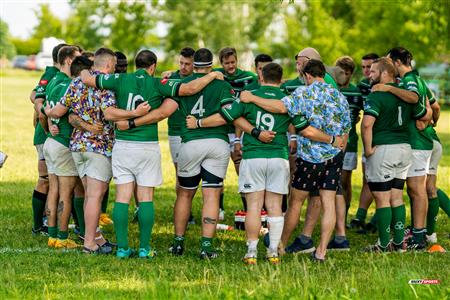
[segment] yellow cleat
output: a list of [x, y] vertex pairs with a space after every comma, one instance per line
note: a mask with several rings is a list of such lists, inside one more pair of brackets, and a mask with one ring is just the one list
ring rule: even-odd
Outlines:
[[243, 260], [244, 264], [249, 265], [256, 265], [257, 263], [257, 257], [255, 256], [246, 254], [242, 260]]
[[48, 247], [52, 248], [55, 247], [57, 240], [56, 238], [49, 237], [48, 240], [48, 244], [47, 242]]
[[111, 225], [113, 224], [113, 220], [107, 215], [109, 214], [103, 213], [102, 213], [99, 218], [99, 225], [102, 226], [106, 226]]
[[281, 263], [281, 260], [279, 256], [277, 255], [279, 254], [269, 254], [271, 255], [267, 255], [266, 258], [269, 263], [273, 265], [276, 265]]
[[79, 246], [76, 242], [70, 239], [62, 240], [57, 239], [54, 247], [60, 249], [64, 248], [67, 249], [71, 249], [78, 248]]

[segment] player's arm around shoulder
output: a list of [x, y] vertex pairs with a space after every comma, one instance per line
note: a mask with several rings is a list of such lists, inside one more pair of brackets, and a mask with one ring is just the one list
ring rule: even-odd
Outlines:
[[288, 110], [283, 100], [284, 98], [281, 100], [277, 100], [267, 99], [257, 96], [252, 93], [248, 91], [242, 91], [240, 94], [240, 101], [244, 103], [252, 103], [260, 107], [269, 112], [274, 113], [280, 113], [278, 114], [288, 113]]

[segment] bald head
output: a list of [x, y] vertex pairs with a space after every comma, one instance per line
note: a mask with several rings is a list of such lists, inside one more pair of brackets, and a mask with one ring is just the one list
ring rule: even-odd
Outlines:
[[295, 57], [296, 61], [296, 68], [299, 75], [300, 76], [302, 76], [303, 70], [304, 67], [307, 62], [312, 59], [316, 60], [321, 61], [321, 57], [319, 53], [316, 49], [309, 47], [305, 48], [298, 53]]

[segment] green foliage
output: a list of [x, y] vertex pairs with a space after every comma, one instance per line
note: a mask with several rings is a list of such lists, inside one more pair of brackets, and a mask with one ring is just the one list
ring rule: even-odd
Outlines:
[[50, 37], [54, 37], [64, 39], [63, 30], [63, 22], [56, 16], [51, 12], [49, 4], [40, 4], [39, 9], [35, 10], [35, 14], [37, 19], [37, 25], [34, 27], [32, 36], [30, 38], [40, 40], [43, 38]]
[[11, 41], [15, 47], [18, 55], [30, 55], [38, 53], [40, 49], [41, 44], [41, 40], [33, 38], [26, 39], [16, 38], [12, 38]]
[[0, 21], [0, 59], [5, 57], [9, 59], [10, 59], [15, 55], [16, 51], [16, 49], [11, 39], [8, 26], [1, 18]]

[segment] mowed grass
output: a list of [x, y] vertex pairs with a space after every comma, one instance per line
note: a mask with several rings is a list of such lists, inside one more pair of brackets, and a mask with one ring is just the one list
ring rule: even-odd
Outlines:
[[[260, 259], [259, 264], [253, 267], [244, 266], [240, 260], [246, 250], [244, 233], [239, 231], [218, 232], [215, 245], [221, 252], [221, 257], [213, 261], [202, 261], [197, 258], [200, 233], [200, 225], [190, 226], [187, 234], [186, 253], [183, 257], [173, 257], [166, 252], [173, 237], [172, 210], [175, 198], [175, 175], [168, 148], [166, 122], [160, 125], [160, 139], [164, 177], [164, 185], [156, 190], [155, 197], [156, 216], [152, 244], [159, 252], [154, 262], [135, 259], [121, 261], [112, 256], [86, 256], [77, 251], [59, 251], [46, 248], [46, 237], [33, 237], [30, 230], [32, 225], [31, 196], [37, 178], [36, 155], [33, 145], [32, 106], [27, 97], [39, 78], [40, 73], [6, 70], [1, 72], [0, 127], [0, 150], [8, 153], [9, 159], [0, 172], [0, 299], [154, 299], [178, 298], [189, 299], [273, 299], [284, 298], [333, 299], [337, 298], [354, 299], [448, 299], [450, 292], [450, 258], [448, 253], [442, 254], [414, 253], [377, 255], [361, 253], [361, 248], [376, 241], [376, 235], [361, 236], [351, 232], [347, 233], [353, 249], [347, 253], [328, 253], [328, 261], [321, 265], [311, 263], [307, 255], [285, 256], [281, 265], [272, 266]], [[438, 128], [443, 145], [444, 157], [439, 168], [438, 186], [450, 193], [450, 111], [443, 111]], [[237, 192], [237, 178], [231, 164], [226, 181], [225, 205], [227, 213], [225, 223], [233, 224], [233, 212], [241, 207], [241, 201]], [[437, 227], [439, 243], [450, 251], [448, 235], [450, 228], [448, 217], [441, 211], [438, 218]], [[354, 173], [353, 198], [350, 217], [356, 212], [361, 184], [361, 167]], [[408, 279], [440, 279], [440, 285], [408, 285]], [[194, 204], [194, 215], [198, 224], [200, 220], [201, 198], [197, 194]], [[130, 241], [132, 246], [137, 246], [137, 224], [130, 224]], [[114, 239], [112, 228], [104, 228], [106, 237]], [[114, 196], [113, 183], [108, 211], [112, 211]], [[263, 246], [260, 242], [260, 257], [265, 256]], [[317, 245], [319, 232], [317, 227], [314, 239]], [[368, 216], [373, 213], [373, 205]]]

